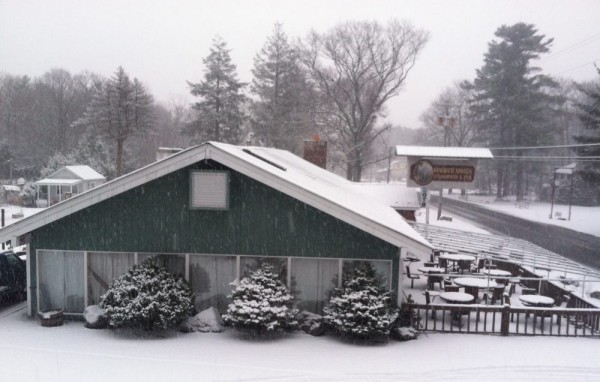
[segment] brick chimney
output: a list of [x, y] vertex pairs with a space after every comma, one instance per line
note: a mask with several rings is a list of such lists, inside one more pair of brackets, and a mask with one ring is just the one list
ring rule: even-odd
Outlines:
[[322, 168], [326, 169], [327, 153], [327, 141], [321, 141], [319, 134], [314, 134], [311, 140], [304, 140], [304, 147], [303, 158], [308, 161]]

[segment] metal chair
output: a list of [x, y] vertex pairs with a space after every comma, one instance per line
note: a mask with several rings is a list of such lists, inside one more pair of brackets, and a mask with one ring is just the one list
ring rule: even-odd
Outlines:
[[406, 273], [408, 278], [411, 279], [411, 288], [414, 288], [414, 280], [416, 279], [420, 279], [420, 276], [416, 274], [411, 274], [409, 266], [407, 264], [406, 269]]

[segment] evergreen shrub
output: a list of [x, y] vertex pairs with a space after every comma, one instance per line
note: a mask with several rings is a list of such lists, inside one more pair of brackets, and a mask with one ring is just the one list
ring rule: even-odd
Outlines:
[[164, 330], [174, 328], [193, 313], [193, 301], [194, 295], [190, 286], [181, 276], [175, 276], [149, 259], [138, 266], [134, 266], [126, 273], [113, 281], [107, 292], [101, 298], [100, 307], [107, 313], [109, 324], [112, 328], [137, 328], [147, 330]]
[[246, 277], [242, 278], [239, 282], [235, 281], [231, 284], [233, 288], [232, 293], [229, 297], [232, 302], [228, 305], [227, 313], [223, 317], [226, 324], [253, 336], [279, 333], [296, 328], [297, 324], [295, 317], [297, 310], [293, 308], [293, 297], [289, 292], [287, 288], [278, 278], [270, 264], [263, 264], [255, 271]]
[[328, 306], [324, 310], [324, 319], [327, 324], [342, 337], [354, 340], [362, 340], [370, 342], [383, 342], [387, 341], [392, 327], [397, 317], [397, 311], [392, 305], [390, 293], [385, 291], [381, 284], [377, 279], [375, 270], [370, 264], [366, 263], [353, 269], [344, 275], [342, 287], [333, 290]]

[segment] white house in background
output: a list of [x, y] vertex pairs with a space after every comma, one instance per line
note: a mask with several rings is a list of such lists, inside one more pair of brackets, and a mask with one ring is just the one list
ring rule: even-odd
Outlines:
[[19, 186], [13, 185], [0, 185], [0, 203], [15, 204], [18, 200], [21, 189]]
[[106, 178], [87, 165], [76, 165], [72, 166], [66, 166], [58, 170], [46, 178], [34, 183], [38, 186], [36, 202], [37, 207], [47, 207], [69, 198], [74, 195], [90, 190], [106, 182]]

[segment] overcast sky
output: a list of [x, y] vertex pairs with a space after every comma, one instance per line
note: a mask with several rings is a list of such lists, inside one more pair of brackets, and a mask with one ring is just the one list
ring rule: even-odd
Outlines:
[[551, 54], [540, 63], [546, 73], [579, 81], [597, 79], [593, 63], [600, 63], [600, 0], [447, 1], [405, 0], [377, 1], [281, 0], [243, 1], [224, 0], [212, 1], [134, 1], [0, 0], [0, 72], [37, 76], [54, 67], [62, 67], [75, 74], [86, 69], [109, 77], [121, 64], [132, 77], [137, 77], [146, 84], [157, 100], [165, 102], [174, 99], [192, 101], [186, 81], [200, 82], [203, 71], [202, 59], [208, 55], [213, 37], [218, 34], [226, 40], [241, 81], [251, 82], [252, 60], [272, 31], [274, 22], [281, 22], [289, 38], [303, 37], [312, 28], [322, 33], [339, 22], [350, 20], [377, 20], [385, 24], [391, 17], [408, 21], [430, 33], [430, 40], [421, 54], [401, 93], [388, 104], [388, 120], [394, 124], [415, 128], [419, 126], [419, 117], [443, 89], [462, 79], [473, 79], [496, 29], [501, 25], [521, 22], [534, 23], [540, 32], [555, 39]]

